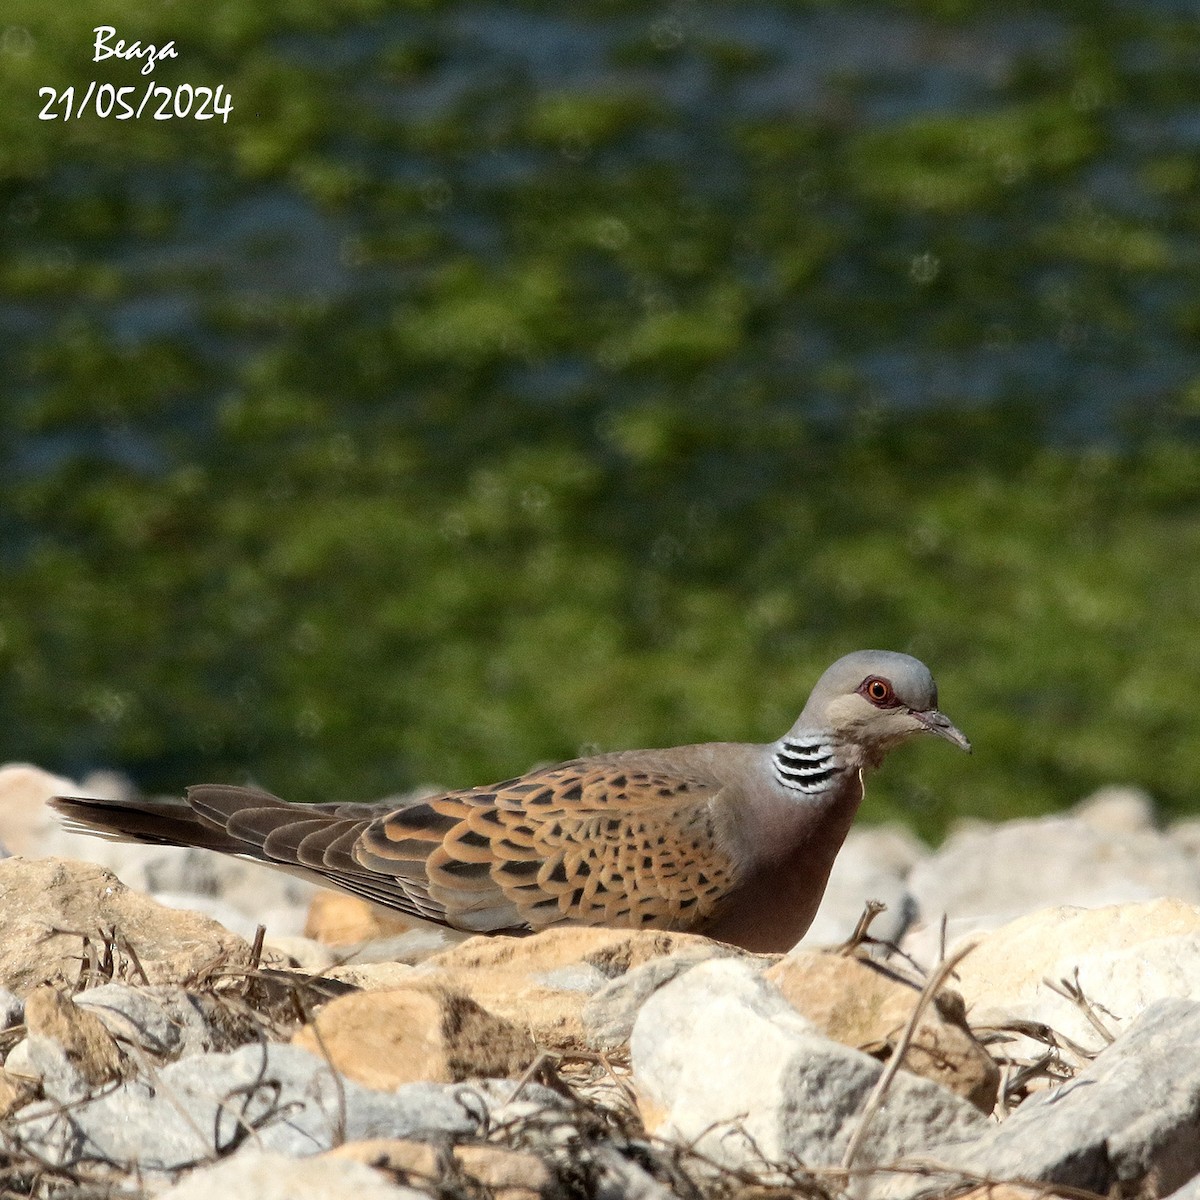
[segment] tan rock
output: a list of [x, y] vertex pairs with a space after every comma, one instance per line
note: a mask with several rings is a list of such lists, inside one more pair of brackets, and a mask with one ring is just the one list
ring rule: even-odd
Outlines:
[[391, 991], [349, 994], [331, 1002], [293, 1036], [294, 1043], [326, 1059], [350, 1078], [375, 1089], [389, 1089], [415, 1081], [456, 1082], [475, 1077], [520, 1075], [537, 1054], [528, 1036], [509, 1022], [492, 1015], [463, 994], [429, 983]]
[[118, 938], [113, 976], [139, 980], [143, 970], [150, 983], [180, 983], [215, 967], [224, 970], [249, 961], [249, 944], [214, 921], [192, 912], [167, 908], [125, 887], [111, 872], [91, 864], [60, 859], [31, 860], [11, 858], [0, 861], [0, 894], [4, 899], [4, 937], [0, 941], [0, 985], [22, 996], [44, 982], [75, 982], [88, 967], [83, 938], [90, 939], [91, 952], [98, 965], [105, 958], [105, 939], [115, 930]]
[[483, 1145], [457, 1146], [453, 1152], [465, 1174], [508, 1200], [530, 1200], [551, 1194], [555, 1189], [555, 1178], [547, 1165], [533, 1154], [503, 1147]]
[[236, 1153], [216, 1162], [205, 1164], [183, 1175], [182, 1180], [156, 1195], [164, 1200], [212, 1200], [225, 1197], [252, 1197], [256, 1200], [342, 1200], [348, 1196], [356, 1200], [422, 1200], [425, 1194], [399, 1188], [392, 1180], [358, 1162], [321, 1156], [303, 1157], [259, 1150], [247, 1144]]
[[[889, 1058], [908, 1023], [920, 990], [879, 965], [853, 957], [810, 951], [794, 951], [765, 972], [765, 978], [779, 988], [792, 1006], [837, 1042], [884, 1059]], [[962, 1002], [953, 992], [944, 991], [924, 1010], [902, 1064], [911, 1073], [937, 1082], [989, 1113], [994, 1106], [1000, 1078], [999, 1068], [967, 1027]]]
[[1063, 907], [1033, 912], [983, 936], [956, 968], [955, 986], [964, 996], [973, 1025], [1002, 1024], [1014, 1018], [1044, 1023], [1073, 1041], [1096, 1051], [1106, 1042], [1079, 1006], [1054, 989], [1064, 982], [1079, 987], [1101, 1025], [1115, 1036], [1155, 1000], [1200, 995], [1200, 907], [1180, 900], [1162, 899], [1090, 909]]
[[402, 1178], [398, 1181], [405, 1184], [412, 1183], [419, 1186], [423, 1182], [436, 1179], [444, 1173], [445, 1156], [451, 1148], [411, 1139], [399, 1138], [375, 1138], [344, 1143], [318, 1156], [322, 1158], [353, 1160], [392, 1174], [414, 1178]]
[[518, 969], [529, 974], [544, 973], [579, 964], [592, 965], [608, 978], [614, 978], [647, 961], [688, 948], [708, 947], [719, 953], [724, 948], [699, 935], [656, 930], [636, 931], [598, 927], [564, 926], [551, 928], [527, 937], [476, 936], [430, 960], [423, 967], [441, 970], [469, 970]]
[[325, 1158], [350, 1159], [396, 1176], [398, 1183], [415, 1186], [445, 1180], [448, 1170], [456, 1169], [473, 1184], [484, 1189], [498, 1200], [543, 1200], [558, 1191], [556, 1177], [547, 1164], [532, 1153], [491, 1145], [461, 1145], [443, 1147], [408, 1139], [374, 1139], [347, 1143], [321, 1156]]
[[45, 1036], [61, 1046], [71, 1064], [90, 1085], [101, 1085], [118, 1079], [122, 1073], [122, 1056], [114, 1040], [97, 1016], [79, 1007], [53, 986], [44, 985], [34, 989], [27, 997], [25, 1003], [25, 1023], [28, 1034]]
[[958, 1196], [956, 1200], [1047, 1200], [1056, 1195], [1052, 1187], [1001, 1182], [982, 1184]]
[[337, 982], [344, 983], [368, 992], [389, 991], [409, 986], [415, 968], [408, 963], [394, 962], [380, 962], [357, 965], [351, 964], [333, 967], [322, 973], [327, 977]]
[[730, 949], [697, 935], [656, 931], [636, 931], [583, 927], [550, 928], [530, 937], [475, 937], [420, 964], [416, 975], [470, 995], [482, 1007], [522, 1028], [539, 1048], [566, 1051], [589, 1048], [589, 1040], [581, 1012], [588, 999], [601, 986], [647, 961], [687, 950], [718, 955], [731, 953]]
[[326, 945], [340, 946], [403, 933], [412, 928], [414, 924], [395, 912], [342, 893], [324, 889], [316, 892], [310, 903], [303, 935]]

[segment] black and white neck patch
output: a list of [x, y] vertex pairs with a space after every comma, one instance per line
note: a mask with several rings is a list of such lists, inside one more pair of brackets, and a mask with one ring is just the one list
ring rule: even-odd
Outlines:
[[808, 794], [822, 791], [842, 768], [833, 746], [818, 737], [782, 741], [772, 760], [773, 769], [778, 782], [788, 789]]

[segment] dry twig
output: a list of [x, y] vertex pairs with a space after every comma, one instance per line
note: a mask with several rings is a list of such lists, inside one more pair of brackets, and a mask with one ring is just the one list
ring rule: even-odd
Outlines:
[[876, 1083], [861, 1113], [858, 1124], [846, 1147], [842, 1162], [843, 1168], [850, 1168], [860, 1148], [872, 1121], [875, 1117], [913, 1039], [919, 1021], [925, 1009], [957, 965], [975, 946], [971, 943], [943, 961], [929, 978], [916, 1002], [891, 1058]]

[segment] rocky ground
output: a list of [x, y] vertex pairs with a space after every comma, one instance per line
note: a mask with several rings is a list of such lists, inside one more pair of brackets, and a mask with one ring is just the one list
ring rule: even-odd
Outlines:
[[[42, 808], [47, 793], [120, 788], [120, 780], [61, 781], [29, 767], [0, 768], [0, 879], [5, 935], [0, 944], [0, 1195], [328, 1197], [668, 1200], [787, 1194], [911, 1200], [923, 1196], [1200, 1196], [1200, 825], [1157, 829], [1149, 799], [1131, 791], [1102, 792], [1063, 817], [960, 828], [936, 853], [897, 830], [863, 829], [852, 834], [810, 937], [787, 956], [755, 956], [690, 935], [568, 928], [525, 939], [449, 938], [255, 866], [196, 852], [111, 844], [61, 834]], [[863, 929], [864, 899], [888, 905]]]

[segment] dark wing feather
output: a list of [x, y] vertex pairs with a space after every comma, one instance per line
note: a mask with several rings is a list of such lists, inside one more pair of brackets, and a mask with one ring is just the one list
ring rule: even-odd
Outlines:
[[111, 840], [150, 844], [194, 846], [225, 853], [240, 854], [246, 849], [238, 840], [229, 836], [223, 826], [206, 821], [183, 799], [132, 800], [78, 797], [53, 797], [48, 804], [63, 817], [63, 825], [68, 831], [85, 833]]

